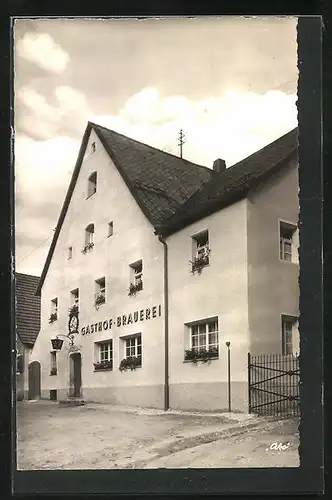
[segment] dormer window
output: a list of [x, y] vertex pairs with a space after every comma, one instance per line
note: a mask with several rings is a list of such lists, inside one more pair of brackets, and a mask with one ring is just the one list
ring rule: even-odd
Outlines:
[[88, 193], [87, 198], [91, 197], [95, 192], [96, 194], [97, 182], [97, 172], [93, 172], [89, 177], [88, 182]]
[[85, 253], [90, 250], [94, 247], [94, 224], [92, 223], [87, 226], [85, 230], [85, 244], [82, 250], [82, 253]]

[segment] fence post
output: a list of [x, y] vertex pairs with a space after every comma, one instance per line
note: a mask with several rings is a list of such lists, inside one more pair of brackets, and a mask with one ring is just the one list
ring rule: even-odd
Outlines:
[[248, 399], [249, 413], [251, 413], [251, 356], [249, 352], [248, 353]]
[[225, 343], [228, 349], [228, 409], [230, 413], [231, 411], [231, 378], [230, 361], [230, 343], [229, 341]]

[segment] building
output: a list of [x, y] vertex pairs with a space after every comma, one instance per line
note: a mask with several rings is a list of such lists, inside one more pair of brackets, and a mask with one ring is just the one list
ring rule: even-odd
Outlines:
[[32, 350], [40, 329], [40, 310], [41, 306], [40, 297], [36, 293], [40, 277], [20, 273], [16, 273], [15, 278], [16, 312], [16, 400], [28, 399], [28, 388], [29, 384], [28, 377], [28, 369], [30, 357]]
[[[216, 160], [211, 170], [148, 146], [92, 123], [88, 123], [72, 178], [38, 287], [41, 298], [41, 328], [31, 359], [39, 366], [42, 397], [61, 400], [71, 397], [91, 401], [162, 408], [221, 410], [228, 406], [228, 348], [231, 354], [232, 409], [247, 411], [247, 354], [265, 352], [287, 353], [299, 350], [298, 319], [298, 183], [297, 128], [248, 158], [227, 169], [224, 160]], [[62, 350], [52, 350], [51, 342], [58, 334], [63, 342]], [[66, 336], [74, 335], [74, 346]]]

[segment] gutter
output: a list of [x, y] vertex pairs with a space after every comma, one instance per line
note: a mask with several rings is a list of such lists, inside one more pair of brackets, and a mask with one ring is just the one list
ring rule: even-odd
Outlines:
[[161, 235], [156, 228], [155, 233], [159, 240], [164, 246], [164, 319], [164, 358], [165, 362], [164, 383], [164, 411], [167, 411], [169, 408], [169, 325], [168, 316], [169, 312], [168, 299], [168, 247], [166, 242], [162, 234]]

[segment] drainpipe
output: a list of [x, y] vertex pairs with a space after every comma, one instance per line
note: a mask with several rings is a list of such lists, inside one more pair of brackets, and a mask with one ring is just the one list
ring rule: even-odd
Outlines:
[[165, 358], [164, 393], [164, 411], [167, 411], [169, 408], [169, 336], [168, 313], [168, 247], [166, 242], [164, 238], [156, 229], [155, 233], [158, 237], [159, 241], [163, 244], [164, 248], [164, 319], [164, 352]]

